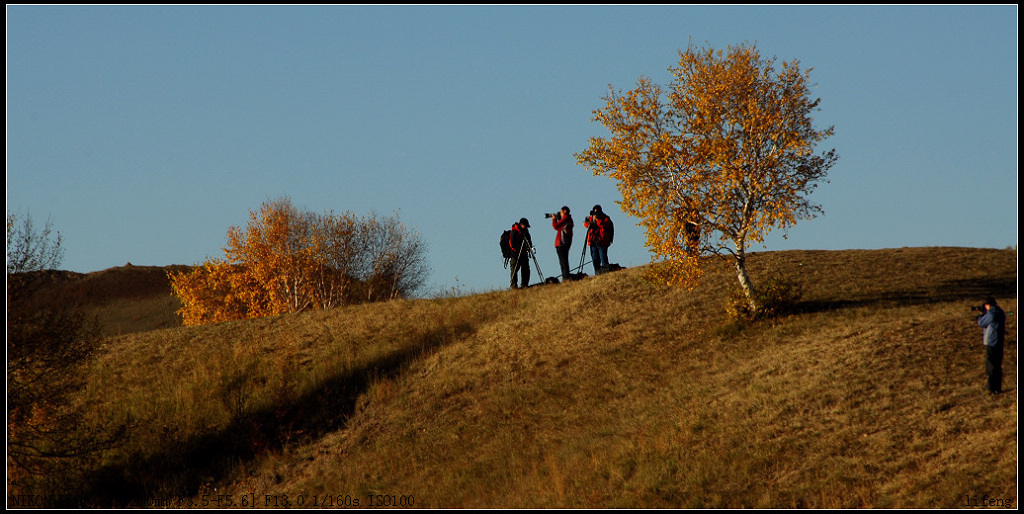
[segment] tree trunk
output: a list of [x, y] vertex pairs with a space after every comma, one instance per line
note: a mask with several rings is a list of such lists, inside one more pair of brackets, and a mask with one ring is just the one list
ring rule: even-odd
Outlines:
[[735, 265], [740, 286], [747, 300], [752, 316], [756, 315], [760, 307], [755, 296], [753, 287], [750, 282], [748, 274], [745, 267], [745, 251], [739, 250], [736, 256]]

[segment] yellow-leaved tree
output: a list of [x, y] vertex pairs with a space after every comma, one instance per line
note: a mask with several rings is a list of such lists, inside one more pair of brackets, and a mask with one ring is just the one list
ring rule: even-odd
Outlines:
[[423, 285], [429, 271], [425, 256], [426, 248], [417, 234], [404, 226], [396, 216], [381, 218], [375, 215], [359, 217], [349, 212], [338, 215], [328, 211], [321, 215], [296, 209], [288, 198], [266, 201], [258, 211], [251, 211], [248, 227], [229, 227], [224, 259], [210, 260], [186, 272], [171, 272], [170, 277], [173, 292], [182, 300], [180, 312], [185, 326], [267, 316], [310, 309], [326, 309], [349, 303], [384, 300], [413, 294]]
[[243, 270], [260, 287], [244, 300], [254, 311], [250, 317], [260, 317], [300, 311], [312, 306], [314, 302], [312, 282], [317, 263], [314, 258], [314, 215], [297, 210], [288, 198], [264, 202], [259, 211], [251, 211], [249, 224], [246, 228], [232, 227], [227, 232], [228, 243], [224, 250], [227, 261]]
[[610, 138], [592, 137], [588, 147], [576, 155], [578, 163], [595, 173], [617, 180], [625, 213], [638, 217], [646, 232], [646, 244], [656, 258], [666, 261], [652, 271], [659, 280], [692, 288], [702, 273], [700, 255], [711, 252], [731, 261], [752, 313], [760, 308], [745, 266], [748, 245], [762, 242], [770, 229], [791, 227], [797, 220], [813, 218], [822, 209], [806, 199], [837, 159], [834, 149], [815, 155], [813, 146], [833, 134], [833, 127], [818, 131], [813, 125], [812, 111], [818, 110], [819, 99], [810, 99], [809, 69], [802, 72], [797, 61], [784, 62], [777, 68], [775, 58], [763, 59], [755, 45], [729, 46], [726, 51], [694, 47], [692, 42], [686, 52], [679, 51], [679, 65], [668, 68], [674, 78], [666, 90], [641, 76], [635, 89], [622, 93], [610, 88], [604, 109], [594, 110], [594, 118], [611, 132]]

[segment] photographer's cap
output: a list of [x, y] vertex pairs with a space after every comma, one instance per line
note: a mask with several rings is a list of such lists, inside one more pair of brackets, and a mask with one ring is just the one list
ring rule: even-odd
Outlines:
[[994, 297], [989, 296], [984, 299], [984, 304], [990, 305], [994, 306], [997, 305], [996, 301]]
[[530, 228], [530, 225], [527, 219], [524, 217], [519, 220], [519, 224], [524, 227], [526, 228]]

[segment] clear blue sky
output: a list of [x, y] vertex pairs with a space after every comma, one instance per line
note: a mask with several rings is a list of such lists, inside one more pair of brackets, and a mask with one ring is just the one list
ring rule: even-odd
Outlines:
[[[425, 295], [453, 287], [472, 293], [508, 287], [497, 244], [500, 233], [523, 215], [529, 218], [545, 276], [558, 272], [553, 233], [542, 214], [569, 205], [578, 223], [594, 204], [602, 204], [617, 224], [610, 261], [633, 267], [650, 262], [642, 230], [619, 211], [616, 183], [574, 164], [590, 137], [607, 135], [590, 117], [611, 85], [628, 90], [644, 75], [662, 84], [690, 40], [715, 47], [755, 42], [762, 54], [812, 67], [813, 96], [821, 98], [818, 127], [835, 126], [836, 134], [818, 150], [836, 149], [841, 158], [812, 197], [826, 213], [770, 238], [752, 250], [884, 248], [911, 246], [1007, 247], [1017, 245], [1017, 6], [784, 6], [528, 6], [136, 7], [7, 6], [7, 211], [54, 223], [64, 238], [64, 268], [84, 273], [124, 265], [193, 264], [221, 254], [230, 225], [243, 226], [264, 200], [286, 196], [307, 211], [395, 212], [428, 243], [432, 272]], [[578, 260], [583, 248], [576, 242], [570, 261]]]

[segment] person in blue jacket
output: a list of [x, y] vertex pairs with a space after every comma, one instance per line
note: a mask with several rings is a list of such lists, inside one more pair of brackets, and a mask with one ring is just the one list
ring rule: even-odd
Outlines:
[[984, 329], [983, 341], [985, 352], [985, 366], [987, 378], [986, 388], [990, 394], [1000, 394], [1002, 390], [1002, 365], [1005, 334], [1005, 313], [996, 303], [994, 297], [989, 297], [984, 300], [982, 308], [984, 313], [977, 318], [978, 325]]

